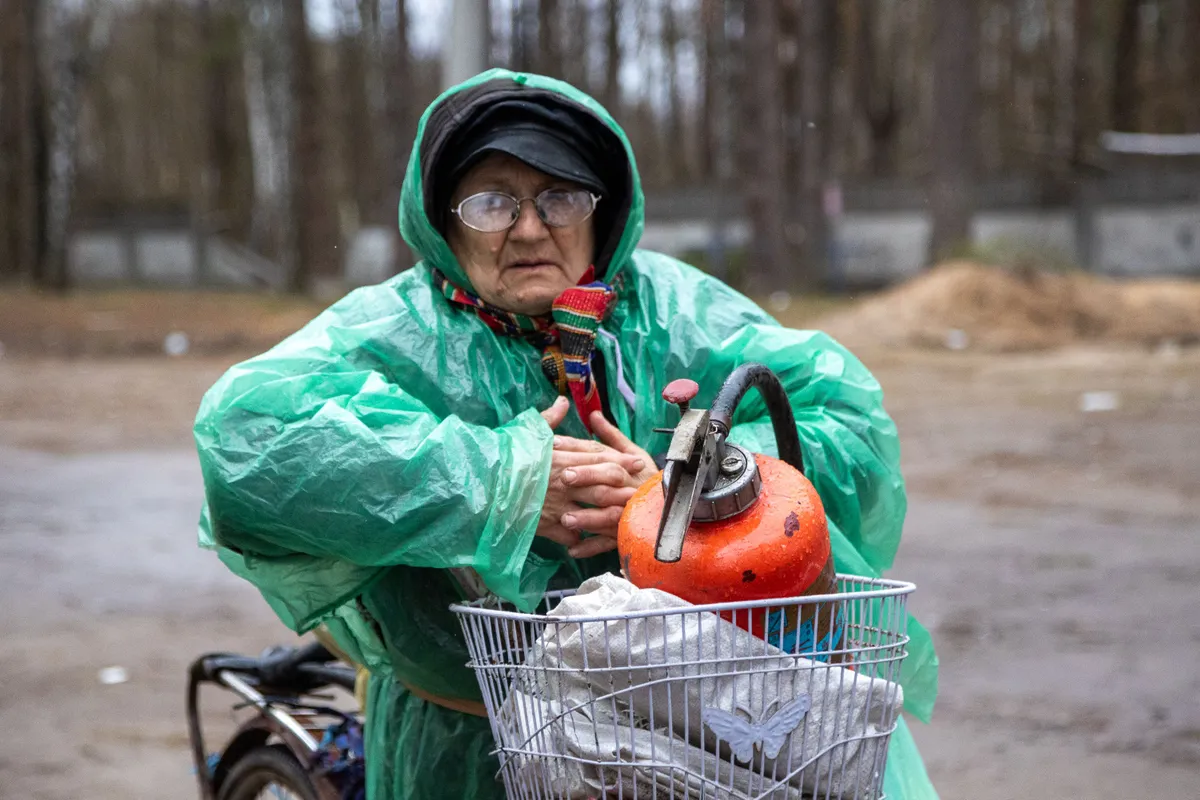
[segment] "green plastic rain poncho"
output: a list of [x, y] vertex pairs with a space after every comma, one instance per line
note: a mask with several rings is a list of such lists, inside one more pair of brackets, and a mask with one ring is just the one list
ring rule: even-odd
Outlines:
[[[379, 285], [355, 290], [277, 347], [230, 369], [205, 396], [194, 428], [208, 501], [201, 522], [201, 543], [258, 588], [283, 622], [299, 633], [324, 623], [348, 653], [371, 670], [367, 704], [369, 797], [422, 799], [503, 797], [487, 721], [419, 699], [405, 685], [439, 697], [480, 699], [457, 622], [447, 607], [459, 596], [446, 568], [473, 567], [494, 593], [530, 610], [549, 584], [571, 585], [615, 565], [612, 555], [574, 562], [560, 546], [534, 536], [550, 467], [553, 434], [538, 412], [557, 399], [531, 343], [495, 334], [476, 317], [453, 308], [431, 283], [431, 265], [468, 290], [471, 284], [426, 213], [423, 170], [458, 115], [433, 113], [448, 99], [465, 106], [505, 93], [552, 93], [589, 111], [618, 137], [627, 155], [630, 193], [603, 278], [619, 286], [619, 300], [597, 339], [608, 407], [619, 428], [651, 453], [664, 451], [669, 438], [652, 430], [675, 422], [659, 394], [669, 381], [686, 375], [701, 384], [697, 404], [708, 405], [729, 373], [742, 362], [763, 362], [780, 376], [792, 400], [807, 470], [826, 504], [838, 571], [876, 576], [890, 567], [900, 539], [906, 504], [895, 426], [881, 407], [881, 387], [857, 359], [822, 333], [783, 328], [756, 305], [718, 281], [666, 256], [635, 249], [643, 227], [643, 199], [632, 152], [622, 131], [601, 106], [566, 83], [493, 69], [446, 93], [423, 114], [402, 192], [401, 233], [423, 263]], [[908, 712], [927, 721], [936, 695], [937, 662], [927, 633], [914, 621], [902, 679]], [[904, 722], [893, 736], [885, 789], [896, 800], [937, 798]], [[756, 452], [776, 452], [765, 407], [753, 392], [740, 406], [730, 438]], [[585, 438], [588, 433], [574, 411], [559, 432]]]

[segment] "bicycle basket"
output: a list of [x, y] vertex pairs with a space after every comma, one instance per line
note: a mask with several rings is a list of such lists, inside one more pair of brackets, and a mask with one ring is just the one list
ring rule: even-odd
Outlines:
[[896, 581], [839, 575], [839, 594], [696, 607], [656, 590], [639, 590], [617, 576], [607, 575], [586, 581], [577, 591], [548, 593], [535, 614], [523, 614], [493, 598], [453, 606], [463, 628], [497, 745], [501, 773], [509, 798], [728, 798], [732, 799], [812, 797], [869, 800], [880, 798], [887, 744], [901, 710], [900, 666], [907, 653], [906, 600], [914, 585]]

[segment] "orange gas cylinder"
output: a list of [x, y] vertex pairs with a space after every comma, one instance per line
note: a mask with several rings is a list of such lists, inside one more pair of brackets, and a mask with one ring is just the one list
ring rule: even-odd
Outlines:
[[[665, 470], [641, 486], [626, 506], [618, 526], [618, 548], [625, 577], [640, 588], [657, 588], [695, 604], [727, 603], [837, 593], [836, 580], [825, 511], [813, 484], [803, 475], [798, 435], [786, 395], [774, 374], [760, 364], [741, 366], [726, 382], [709, 411], [689, 408], [699, 386], [688, 380], [674, 381], [662, 395], [680, 407], [682, 417], [673, 434]], [[786, 650], [806, 654], [838, 648], [844, 622], [833, 608], [819, 612], [809, 603], [767, 610], [724, 612], [725, 618]], [[725, 441], [736, 405], [751, 386], [760, 389], [771, 415], [781, 458], [752, 453]]]
[[741, 514], [710, 522], [693, 521], [684, 540], [680, 561], [660, 562], [655, 556], [657, 534], [664, 507], [661, 473], [641, 486], [626, 506], [618, 527], [618, 547], [627, 579], [641, 588], [657, 588], [696, 604], [703, 604], [790, 597], [806, 594], [829, 562], [831, 550], [824, 509], [813, 485], [792, 467], [772, 457], [756, 453], [754, 457], [763, 485], [755, 502]]

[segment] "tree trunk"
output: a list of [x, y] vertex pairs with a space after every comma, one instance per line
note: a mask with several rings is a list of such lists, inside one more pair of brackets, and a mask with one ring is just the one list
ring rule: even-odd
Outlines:
[[[900, 119], [899, 106], [897, 102], [894, 64], [883, 66], [879, 51], [878, 13], [872, 0], [863, 0], [857, 15], [857, 63], [855, 67], [855, 92], [860, 112], [866, 121], [869, 133], [869, 145], [868, 154], [870, 175], [877, 178], [894, 175], [897, 168], [897, 137]], [[884, 59], [895, 55], [893, 48], [885, 48]], [[887, 31], [887, 41], [894, 41], [893, 31]]]
[[1073, 33], [1074, 50], [1071, 73], [1072, 98], [1071, 135], [1069, 161], [1075, 171], [1081, 169], [1087, 159], [1088, 145], [1096, 131], [1092, 99], [1094, 95], [1093, 83], [1094, 73], [1092, 65], [1093, 17], [1092, 4], [1083, 0], [1077, 0], [1074, 4]]
[[542, 62], [542, 55], [538, 52], [539, 40], [539, 33], [537, 0], [512, 0], [511, 11], [512, 15], [513, 49], [512, 63], [515, 70], [526, 71], [537, 69]]
[[661, 8], [667, 79], [668, 103], [665, 129], [666, 139], [663, 151], [668, 161], [668, 179], [672, 185], [687, 184], [690, 180], [690, 172], [688, 138], [685, 133], [684, 106], [680, 90], [678, 54], [681, 37], [673, 4], [668, 0]]
[[719, 159], [719, 136], [717, 115], [722, 73], [722, 44], [724, 40], [724, 16], [720, 0], [701, 0], [700, 11], [700, 30], [703, 43], [702, 56], [702, 91], [698, 130], [700, 165], [700, 178], [711, 182], [717, 175]]
[[342, 137], [337, 158], [330, 158], [331, 163], [341, 163], [341, 168], [337, 172], [341, 184], [334, 196], [346, 199], [352, 214], [349, 224], [351, 231], [360, 224], [363, 217], [372, 214], [378, 166], [373, 156], [373, 147], [378, 131], [371, 117], [366, 63], [369, 58], [369, 22], [363, 15], [362, 0], [340, 0], [340, 28], [337, 44], [337, 70], [339, 91], [328, 100], [342, 131], [352, 132], [351, 137]]
[[1038, 152], [1038, 165], [1040, 172], [1061, 174], [1062, 154], [1061, 144], [1070, 138], [1070, 95], [1066, 85], [1069, 79], [1070, 57], [1070, 36], [1066, 31], [1072, 20], [1068, 19], [1064, 24], [1057, 2], [1051, 2], [1045, 9], [1046, 23], [1049, 27], [1049, 34], [1044, 39], [1038, 55], [1038, 67], [1043, 76], [1039, 83], [1043, 86], [1041, 110], [1043, 117], [1042, 134], [1045, 144]]
[[929, 203], [932, 220], [928, 259], [932, 265], [955, 249], [968, 243], [975, 202], [973, 187], [977, 168], [978, 62], [979, 19], [977, 3], [963, 0], [938, 0], [935, 4], [933, 51], [933, 123], [928, 142], [931, 164]]
[[744, 56], [747, 70], [743, 96], [747, 105], [744, 114], [744, 156], [747, 162], [745, 192], [747, 212], [752, 226], [750, 288], [757, 291], [785, 288], [790, 284], [785, 224], [785, 162], [780, 73], [778, 61], [778, 10], [775, 4], [749, 0], [745, 5]]
[[50, 40], [48, 94], [47, 108], [49, 117], [48, 170], [46, 189], [46, 252], [38, 278], [39, 284], [56, 291], [66, 291], [69, 283], [68, 253], [71, 218], [75, 198], [80, 88], [80, 81], [84, 68], [84, 53], [85, 45], [79, 13], [61, 1], [52, 6], [52, 29], [55, 33]]
[[[804, 125], [802, 117], [804, 105], [804, 61], [801, 49], [801, 8], [804, 0], [786, 0], [777, 4], [778, 25], [777, 32], [778, 62], [781, 98], [781, 114], [784, 142], [784, 181], [789, 191], [795, 192], [798, 186], [797, 178], [802, 170]], [[797, 224], [799, 216], [798, 208], [792, 206], [786, 224], [794, 235], [798, 229]], [[789, 238], [789, 248], [795, 250], [799, 242]]]
[[0, 159], [5, 166], [0, 177], [0, 221], [6, 238], [0, 256], [10, 266], [0, 274], [31, 281], [38, 279], [46, 253], [46, 230], [45, 226], [48, 140], [44, 103], [44, 83], [39, 59], [42, 3], [38, 0], [5, 0], [0, 6], [0, 24], [4, 27], [0, 41], [0, 70], [3, 74], [3, 88], [0, 100]]
[[18, 254], [17, 238], [21, 223], [16, 197], [19, 168], [18, 147], [22, 132], [17, 126], [20, 97], [20, 68], [22, 36], [21, 27], [21, 13], [16, 0], [0, 0], [0, 219], [6, 222], [0, 225], [0, 283], [20, 274], [21, 265]]
[[561, 33], [559, 23], [559, 6], [557, 0], [537, 0], [537, 70], [542, 74], [561, 79], [563, 70], [561, 43]]
[[[390, 179], [389, 195], [394, 218], [416, 131], [417, 116], [416, 112], [415, 77], [408, 41], [408, 29], [407, 0], [397, 0], [395, 28], [392, 46], [392, 62], [388, 87], [388, 111], [392, 133], [391, 165], [387, 173]], [[397, 229], [394, 268], [397, 272], [412, 265], [414, 261], [411, 253], [401, 240]]]
[[362, 37], [359, 44], [364, 67], [364, 93], [366, 101], [368, 123], [370, 127], [369, 173], [364, 176], [365, 183], [362, 190], [363, 214], [370, 224], [380, 224], [394, 219], [389, 188], [391, 162], [395, 148], [393, 140], [398, 134], [388, 123], [388, 100], [385, 75], [386, 53], [379, 0], [358, 0], [358, 11], [362, 24]]
[[1072, 178], [1071, 190], [1074, 218], [1075, 259], [1083, 269], [1090, 269], [1094, 261], [1094, 204], [1092, 196], [1089, 159], [1089, 145], [1095, 134], [1095, 120], [1092, 85], [1094, 74], [1092, 67], [1093, 27], [1092, 4], [1084, 0], [1077, 0], [1074, 4], [1073, 33], [1074, 49], [1072, 67], [1072, 110], [1069, 167]]
[[283, 13], [283, 0], [251, 0], [247, 44], [244, 53], [245, 98], [254, 190], [250, 224], [250, 241], [254, 247], [276, 259], [290, 282], [295, 271], [296, 247], [290, 204], [292, 182], [290, 148], [294, 118], [290, 89], [291, 84], [286, 33], [281, 30], [280, 20]]
[[202, 124], [198, 132], [199, 152], [197, 167], [199, 174], [199, 225], [202, 235], [222, 230], [232, 233], [239, 239], [250, 234], [240, 221], [244, 218], [238, 171], [239, 137], [237, 130], [237, 119], [230, 93], [237, 84], [238, 74], [236, 59], [242, 44], [237, 15], [225, 0], [205, 0], [198, 8], [202, 58], [201, 73], [204, 88]]
[[799, 241], [795, 242], [800, 267], [798, 276], [802, 284], [810, 286], [817, 285], [825, 273], [827, 228], [822, 201], [824, 186], [829, 177], [831, 147], [832, 143], [829, 128], [832, 118], [832, 62], [835, 57], [836, 18], [837, 10], [835, 0], [805, 0], [799, 20], [801, 71], [800, 137], [801, 147], [800, 168], [796, 183], [799, 197]]
[[389, 117], [395, 134], [392, 166], [388, 173], [393, 183], [393, 197], [397, 195], [406, 171], [408, 158], [415, 132], [414, 96], [414, 74], [408, 40], [407, 0], [397, 0], [397, 14], [392, 48], [393, 60], [390, 72], [389, 91]]
[[1024, 0], [1008, 0], [1009, 37], [1007, 55], [1009, 66], [1009, 98], [1005, 105], [1009, 115], [1005, 128], [1009, 135], [1007, 146], [1010, 156], [1023, 169], [1028, 167], [1028, 156], [1026, 127], [1032, 115], [1031, 110], [1026, 107], [1026, 96], [1025, 91], [1028, 81], [1024, 73], [1021, 29]]
[[556, 25], [561, 78], [584, 91], [590, 93], [588, 64], [591, 11], [587, 0], [565, 0], [557, 7]]
[[1149, 27], [1148, 53], [1139, 63], [1141, 78], [1138, 83], [1144, 95], [1143, 112], [1138, 121], [1139, 126], [1146, 130], [1158, 133], [1178, 131], [1178, 120], [1172, 118], [1174, 114], [1172, 91], [1173, 87], [1168, 29], [1168, 20], [1172, 12], [1167, 2], [1155, 2], [1156, 11], [1154, 24]]
[[324, 117], [313, 49], [309, 34], [305, 3], [285, 1], [285, 28], [289, 41], [288, 55], [291, 62], [291, 98], [294, 117], [291, 146], [291, 206], [296, 242], [296, 262], [290, 283], [294, 292], [325, 292], [341, 282], [342, 272], [337, 250], [337, 233], [335, 211], [326, 164], [321, 128]]
[[[1193, 43], [1187, 47], [1187, 60], [1185, 85], [1194, 88], [1200, 85], [1200, 48], [1195, 45], [1196, 41], [1200, 40], [1200, 3], [1189, 0], [1184, 23], [1186, 30], [1183, 40]], [[1195, 102], [1193, 94], [1189, 91], [1185, 96], [1191, 98], [1187, 104], [1188, 113], [1187, 118], [1189, 131], [1200, 132], [1200, 103]]]
[[605, 73], [603, 94], [604, 104], [611, 114], [619, 117], [621, 101], [620, 84], [620, 72], [622, 55], [620, 41], [620, 24], [621, 0], [606, 0], [606, 31], [605, 38], [606, 46]]
[[17, 193], [21, 167], [18, 149], [23, 134], [18, 118], [21, 113], [21, 67], [23, 38], [22, 23], [22, 11], [17, 0], [0, 0], [0, 219], [6, 222], [0, 225], [0, 282], [19, 276], [23, 266], [20, 261], [18, 241], [22, 224]]
[[1140, 0], [1122, 0], [1120, 10], [1112, 67], [1111, 126], [1113, 130], [1124, 132], [1134, 132], [1138, 130], [1139, 101], [1137, 89], [1138, 59], [1138, 43], [1140, 36]]

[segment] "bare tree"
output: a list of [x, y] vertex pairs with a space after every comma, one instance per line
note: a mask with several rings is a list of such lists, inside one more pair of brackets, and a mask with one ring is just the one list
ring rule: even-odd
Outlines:
[[1138, 56], [1138, 46], [1141, 30], [1141, 0], [1121, 0], [1112, 65], [1110, 122], [1113, 129], [1120, 131], [1138, 131], [1139, 101], [1137, 88]]
[[561, 0], [553, 11], [558, 37], [557, 51], [560, 64], [560, 77], [585, 91], [590, 91], [589, 57], [591, 9], [587, 0]]
[[1093, 3], [1076, 0], [1074, 4], [1073, 29], [1073, 51], [1071, 77], [1072, 94], [1071, 137], [1068, 160], [1074, 171], [1080, 170], [1088, 159], [1088, 145], [1096, 131], [1096, 124], [1093, 98], [1094, 94], [1095, 72], [1093, 68], [1094, 42]]
[[725, 17], [720, 0], [701, 0], [699, 8], [699, 29], [702, 42], [702, 90], [698, 132], [701, 178], [712, 181], [716, 176], [718, 170], [720, 137], [718, 130], [718, 108], [724, 72], [722, 66], [726, 56], [723, 50], [725, 39]]
[[898, 160], [897, 135], [901, 119], [894, 68], [892, 49], [888, 46], [881, 47], [881, 41], [890, 45], [894, 32], [894, 16], [884, 17], [876, 7], [878, 0], [860, 0], [855, 18], [857, 25], [855, 40], [856, 53], [855, 66], [855, 93], [857, 105], [866, 122], [869, 135], [869, 171], [872, 176], [879, 177], [894, 174]]
[[539, 52], [540, 28], [538, 24], [540, 8], [537, 0], [512, 0], [511, 12], [512, 48], [510, 63], [515, 70], [525, 71], [540, 69], [544, 62]]
[[39, 279], [41, 284], [61, 292], [68, 287], [68, 238], [75, 193], [78, 148], [80, 83], [85, 70], [90, 22], [83, 11], [62, 0], [58, 0], [50, 6], [48, 53], [47, 107], [49, 120], [48, 167], [46, 190], [46, 253]]
[[44, 112], [44, 84], [39, 64], [41, 9], [44, 5], [38, 0], [3, 0], [0, 4], [0, 226], [3, 240], [0, 249], [0, 277], [10, 276], [31, 280], [38, 276], [45, 251], [45, 206], [47, 134]]
[[1194, 102], [1193, 90], [1200, 85], [1200, 47], [1195, 46], [1195, 42], [1200, 38], [1200, 3], [1188, 2], [1186, 10], [1185, 18], [1182, 22], [1185, 32], [1184, 40], [1191, 43], [1187, 47], [1187, 60], [1186, 71], [1183, 83], [1188, 89], [1183, 96], [1187, 99], [1188, 114], [1187, 119], [1188, 127], [1192, 132], [1200, 131], [1200, 103]]
[[[405, 174], [417, 123], [416, 107], [419, 99], [416, 93], [416, 74], [409, 46], [407, 0], [396, 0], [396, 15], [391, 45], [391, 63], [387, 83], [388, 121], [392, 132], [390, 157], [391, 165], [385, 172], [390, 177], [389, 200], [388, 205], [394, 213]], [[398, 271], [412, 265], [414, 259], [402, 241], [397, 230], [394, 235], [395, 249], [394, 269]]]
[[824, 273], [827, 228], [822, 201], [824, 187], [830, 177], [832, 108], [833, 102], [832, 82], [837, 30], [837, 10], [835, 0], [807, 0], [802, 5], [799, 23], [801, 66], [801, 95], [799, 107], [799, 128], [801, 148], [800, 167], [796, 182], [799, 200], [799, 234], [796, 251], [800, 254], [798, 276], [801, 283], [811, 285], [818, 283]]
[[536, 0], [537, 32], [537, 56], [535, 60], [537, 72], [555, 77], [562, 77], [563, 67], [563, 55], [561, 50], [562, 32], [560, 27], [559, 6], [557, 0]]
[[743, 96], [746, 103], [743, 139], [746, 183], [744, 191], [748, 214], [753, 232], [751, 277], [757, 282], [757, 289], [782, 287], [788, 284], [788, 252], [785, 227], [785, 163], [778, 39], [779, 22], [777, 4], [749, 1], [745, 5], [744, 57], [747, 69]]
[[341, 128], [354, 134], [339, 138], [337, 157], [329, 160], [340, 168], [331, 171], [337, 183], [336, 196], [344, 199], [342, 207], [352, 215], [349, 225], [352, 231], [365, 217], [376, 213], [373, 207], [378, 191], [379, 163], [376, 159], [374, 151], [379, 132], [372, 117], [368, 92], [367, 62], [370, 58], [370, 18], [363, 12], [369, 12], [362, 0], [340, 0], [336, 5], [339, 17], [339, 33], [335, 46], [336, 51], [335, 68], [338, 91], [330, 93], [325, 102]]
[[284, 1], [283, 6], [291, 69], [290, 94], [294, 117], [290, 154], [292, 181], [291, 207], [296, 240], [296, 260], [290, 283], [292, 291], [303, 292], [322, 289], [320, 284], [341, 279], [340, 261], [337, 252], [337, 222], [327, 167], [321, 128], [323, 118], [322, 101], [305, 3]]
[[[1200, 51], [1189, 34], [1200, 35], [1200, 2], [1187, 0], [673, 0], [506, 0], [498, 58], [519, 69], [540, 69], [593, 87], [623, 124], [640, 157], [650, 192], [700, 178], [729, 195], [741, 184], [756, 233], [753, 264], [759, 277], [781, 286], [802, 275], [791, 263], [817, 271], [823, 252], [821, 189], [828, 177], [926, 179], [935, 216], [934, 255], [966, 238], [973, 179], [1018, 171], [1067, 197], [1086, 184], [1098, 132], [1106, 127], [1165, 132], [1199, 130]], [[410, 48], [408, 25], [413, 6], [401, 0], [336, 0], [347, 21], [337, 37], [297, 36], [302, 3], [291, 0], [158, 0], [134, 4], [101, 0], [0, 0], [0, 273], [51, 282], [65, 278], [61, 266], [73, 215], [149, 202], [197, 209], [203, 219], [291, 268], [303, 252], [297, 282], [337, 268], [339, 221], [391, 223], [420, 108], [439, 89], [435, 60]], [[85, 45], [103, 14], [115, 20], [102, 48]], [[622, 88], [622, 74], [635, 64], [642, 74]]]
[[620, 75], [622, 56], [620, 36], [621, 0], [606, 0], [605, 50], [606, 54], [603, 93], [603, 102], [611, 114], [619, 115], [621, 102]]
[[296, 255], [291, 215], [287, 200], [292, 196], [292, 180], [289, 144], [292, 140], [293, 115], [290, 93], [290, 72], [286, 38], [282, 28], [283, 0], [251, 0], [251, 25], [244, 57], [245, 93], [254, 184], [254, 200], [251, 223], [251, 242], [258, 249], [275, 257], [289, 275], [293, 274]]
[[386, 84], [387, 55], [380, 0], [358, 0], [358, 15], [362, 25], [360, 46], [363, 53], [364, 69], [364, 92], [371, 135], [370, 152], [371, 169], [361, 190], [367, 221], [377, 224], [394, 218], [388, 186], [391, 179], [389, 165], [396, 148], [394, 138], [404, 134], [388, 125], [389, 102]]
[[1074, 209], [1074, 229], [1076, 257], [1081, 267], [1090, 268], [1094, 260], [1094, 205], [1090, 184], [1091, 160], [1090, 147], [1096, 132], [1095, 93], [1095, 72], [1093, 64], [1094, 48], [1094, 20], [1092, 3], [1075, 0], [1073, 12], [1073, 57], [1071, 66], [1072, 106], [1070, 144], [1067, 164], [1071, 179], [1071, 196]]
[[17, 239], [20, 225], [15, 219], [18, 209], [15, 196], [19, 171], [19, 158], [17, 154], [21, 132], [14, 123], [18, 112], [20, 92], [20, 40], [21, 12], [14, 0], [0, 0], [0, 63], [0, 220], [14, 220], [0, 229], [0, 281], [20, 274]]
[[933, 127], [929, 134], [929, 150], [931, 161], [929, 200], [932, 222], [928, 261], [933, 262], [969, 240], [975, 201], [973, 189], [977, 166], [978, 58], [979, 23], [977, 2], [973, 0], [936, 0], [934, 30]]
[[679, 50], [683, 34], [678, 23], [678, 14], [671, 0], [663, 0], [661, 11], [662, 36], [665, 61], [667, 97], [666, 120], [662, 127], [666, 137], [662, 152], [667, 156], [668, 178], [671, 182], [687, 184], [691, 177], [688, 138], [685, 134], [685, 114], [679, 77]]
[[409, 46], [407, 4], [406, 0], [396, 0], [396, 15], [392, 45], [392, 65], [387, 83], [389, 87], [388, 100], [390, 126], [394, 132], [392, 158], [394, 167], [389, 171], [393, 185], [398, 189], [404, 177], [412, 138], [415, 133], [415, 76]]
[[[242, 150], [244, 118], [239, 112], [240, 106], [231, 95], [241, 84], [239, 56], [242, 45], [241, 26], [238, 10], [227, 0], [205, 0], [197, 7], [201, 64], [199, 78], [204, 88], [202, 122], [198, 135], [200, 152], [196, 162], [197, 209], [195, 222], [197, 229], [197, 258], [200, 271], [208, 265], [207, 240], [212, 232], [221, 231], [243, 239], [249, 234], [248, 221], [250, 209], [245, 200], [249, 188], [240, 172], [239, 154]], [[198, 274], [198, 281], [203, 282], [204, 276]]]

